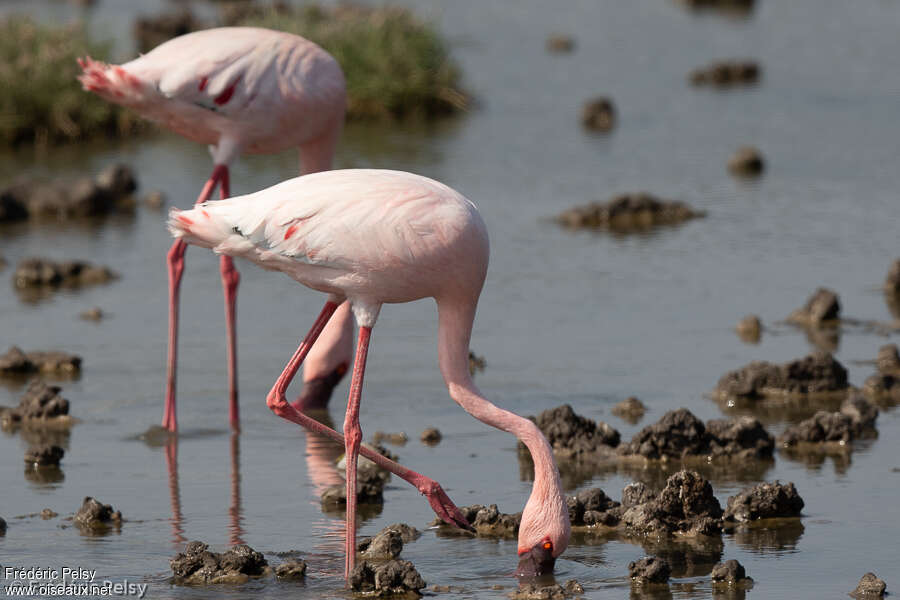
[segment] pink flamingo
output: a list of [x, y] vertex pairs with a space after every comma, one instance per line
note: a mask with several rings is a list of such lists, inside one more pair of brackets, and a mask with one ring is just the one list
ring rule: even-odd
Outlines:
[[[552, 570], [555, 558], [567, 548], [570, 532], [567, 507], [549, 443], [533, 422], [489, 403], [474, 384], [468, 370], [468, 347], [478, 300], [486, 274], [489, 250], [486, 228], [475, 206], [455, 191], [435, 181], [409, 173], [374, 170], [338, 170], [302, 176], [253, 194], [199, 205], [190, 211], [171, 210], [168, 228], [176, 238], [229, 255], [244, 257], [267, 269], [282, 271], [305, 286], [329, 294], [325, 307], [267, 396], [267, 404], [277, 415], [344, 444], [346, 453], [346, 547], [345, 578], [353, 571], [355, 554], [356, 465], [359, 452], [416, 486], [446, 522], [469, 526], [435, 482], [360, 446], [362, 435], [358, 419], [363, 378], [371, 332], [383, 303], [402, 303], [433, 296], [438, 306], [439, 365], [451, 398], [478, 420], [515, 435], [528, 447], [535, 465], [535, 483], [522, 515], [518, 539], [519, 573], [540, 573]], [[344, 437], [296, 410], [285, 399], [286, 388], [334, 311], [346, 299], [360, 328], [344, 427]]]
[[[210, 146], [214, 164], [212, 173], [196, 203], [206, 202], [220, 183], [222, 199], [230, 196], [228, 165], [242, 152], [271, 154], [299, 146], [301, 172], [310, 173], [330, 169], [343, 122], [346, 102], [345, 83], [342, 71], [333, 57], [312, 42], [295, 35], [258, 28], [219, 28], [192, 33], [170, 40], [145, 55], [122, 65], [108, 65], [88, 59], [78, 60], [84, 72], [78, 77], [84, 88], [112, 102], [122, 105], [192, 140]], [[352, 352], [353, 327], [349, 307], [342, 307], [311, 355], [304, 372], [305, 386], [297, 405], [300, 409], [325, 407], [332, 390], [347, 369]], [[169, 317], [166, 398], [162, 426], [173, 432], [177, 431], [175, 398], [180, 285], [184, 267], [185, 244], [177, 239], [167, 254], [169, 285]], [[226, 312], [230, 408], [230, 421], [234, 431], [239, 428], [235, 315], [239, 275], [229, 255], [220, 258]]]

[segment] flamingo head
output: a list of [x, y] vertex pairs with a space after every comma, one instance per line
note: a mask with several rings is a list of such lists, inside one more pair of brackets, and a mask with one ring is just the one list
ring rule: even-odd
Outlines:
[[528, 502], [523, 510], [518, 539], [518, 550], [519, 562], [515, 575], [522, 577], [533, 577], [553, 573], [556, 558], [562, 554], [567, 547], [571, 532], [567, 506], [562, 492], [557, 481], [555, 486], [551, 484], [545, 491], [536, 483]]

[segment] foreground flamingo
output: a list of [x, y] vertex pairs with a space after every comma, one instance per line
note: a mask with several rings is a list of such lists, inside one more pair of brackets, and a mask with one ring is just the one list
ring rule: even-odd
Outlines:
[[[295, 35], [258, 28], [219, 28], [188, 34], [166, 42], [145, 55], [120, 66], [103, 64], [87, 58], [79, 61], [84, 71], [79, 77], [83, 87], [112, 102], [123, 105], [192, 140], [210, 146], [215, 167], [210, 178], [203, 187], [197, 203], [206, 202], [219, 184], [222, 198], [230, 197], [228, 164], [242, 152], [271, 154], [299, 146], [302, 173], [310, 173], [330, 169], [343, 122], [346, 101], [344, 75], [333, 57], [313, 43]], [[307, 384], [297, 406], [304, 408], [324, 407], [335, 385], [346, 370], [352, 353], [352, 322], [348, 307], [343, 307], [311, 355], [303, 376]], [[177, 239], [167, 254], [169, 281], [169, 322], [166, 397], [163, 426], [173, 432], [177, 430], [175, 398], [180, 283], [184, 267], [185, 244]], [[228, 255], [220, 260], [227, 323], [230, 417], [232, 428], [238, 430], [237, 373], [235, 314], [239, 275]]]
[[[550, 446], [534, 422], [497, 407], [483, 397], [468, 372], [468, 347], [478, 300], [488, 265], [489, 246], [486, 228], [475, 206], [455, 191], [435, 181], [409, 173], [374, 170], [342, 170], [298, 177], [254, 194], [201, 204], [190, 211], [170, 211], [169, 229], [176, 238], [229, 255], [244, 257], [267, 269], [282, 271], [302, 284], [329, 295], [324, 308], [266, 398], [268, 406], [280, 416], [346, 445], [346, 547], [345, 578], [353, 570], [355, 554], [356, 465], [359, 452], [418, 487], [445, 521], [468, 525], [437, 484], [360, 446], [362, 435], [358, 419], [363, 378], [371, 332], [383, 303], [402, 303], [433, 296], [438, 306], [439, 365], [451, 397], [475, 418], [515, 435], [529, 448], [535, 467], [535, 483], [522, 515], [518, 541], [519, 573], [540, 573], [552, 570], [555, 558], [566, 549], [570, 532], [567, 507]], [[296, 410], [285, 399], [286, 388], [334, 311], [347, 299], [360, 329], [344, 428], [344, 437]]]

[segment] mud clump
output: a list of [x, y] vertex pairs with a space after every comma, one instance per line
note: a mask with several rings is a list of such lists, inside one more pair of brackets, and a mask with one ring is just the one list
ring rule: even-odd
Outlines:
[[728, 171], [733, 175], [740, 177], [755, 177], [761, 175], [765, 169], [765, 160], [760, 150], [750, 146], [745, 146], [738, 149], [729, 159], [727, 163]]
[[404, 432], [391, 433], [385, 432], [378, 430], [372, 436], [372, 444], [378, 444], [385, 442], [400, 446], [405, 445], [408, 441], [408, 436]]
[[411, 562], [403, 560], [392, 560], [382, 563], [375, 563], [364, 560], [357, 564], [350, 575], [349, 582], [351, 589], [355, 592], [377, 597], [388, 597], [396, 595], [420, 595], [419, 591], [426, 587], [426, 583]]
[[759, 317], [751, 314], [744, 317], [739, 321], [735, 328], [737, 334], [741, 340], [747, 343], [758, 344], [761, 338], [762, 323]]
[[793, 483], [782, 484], [777, 481], [773, 483], [761, 483], [743, 490], [736, 495], [728, 498], [726, 510], [723, 517], [725, 521], [736, 522], [748, 522], [761, 519], [799, 516], [804, 504]]
[[670, 476], [665, 487], [655, 498], [628, 508], [622, 516], [622, 523], [629, 532], [639, 534], [679, 533], [687, 535], [715, 535], [721, 531], [721, 519], [723, 512], [719, 503], [713, 494], [712, 486], [696, 472], [683, 470]]
[[137, 42], [138, 52], [145, 53], [170, 39], [207, 27], [188, 10], [184, 10], [151, 17], [144, 16], [135, 20], [132, 28], [134, 37]]
[[59, 374], [75, 374], [79, 372], [82, 360], [79, 356], [58, 351], [34, 352], [26, 353], [16, 346], [11, 346], [7, 352], [0, 357], [0, 376], [21, 375], [36, 373]]
[[604, 525], [612, 528], [618, 524], [625, 509], [620, 503], [609, 498], [601, 488], [593, 488], [579, 492], [574, 496], [567, 497], [570, 524], [574, 526], [585, 526]]
[[24, 455], [24, 460], [27, 465], [31, 467], [41, 467], [54, 466], [58, 467], [65, 453], [62, 447], [54, 445], [42, 445], [28, 450]]
[[108, 214], [117, 210], [130, 209], [133, 205], [132, 193], [137, 187], [137, 181], [132, 168], [123, 164], [115, 164], [103, 170], [94, 178], [87, 177], [71, 180], [44, 181], [33, 179], [21, 179], [4, 189], [0, 190], [0, 223], [33, 219], [48, 219], [63, 220]]
[[888, 397], [894, 397], [900, 395], [900, 377], [894, 375], [881, 373], [876, 373], [865, 380], [862, 390], [864, 394], [869, 397], [878, 400]]
[[98, 322], [104, 318], [104, 313], [100, 307], [93, 307], [93, 308], [83, 311], [79, 314], [79, 318], [83, 320]]
[[[474, 505], [460, 507], [461, 512], [466, 520], [474, 529], [478, 537], [506, 539], [513, 539], [517, 536], [521, 518], [521, 513], [511, 514], [501, 513], [495, 503], [489, 506], [476, 504]], [[441, 518], [436, 518], [429, 524], [433, 527], [445, 525]], [[454, 534], [471, 535], [463, 530], [448, 527]]]
[[680, 458], [695, 456], [750, 458], [756, 459], [770, 457], [774, 449], [774, 440], [759, 421], [748, 416], [731, 419], [710, 420], [706, 425], [685, 408], [667, 412], [657, 423], [644, 428], [634, 436], [630, 442], [621, 445], [617, 450], [620, 456], [639, 455], [649, 459]]
[[779, 438], [779, 443], [784, 446], [794, 446], [800, 443], [817, 443], [834, 442], [845, 444], [863, 436], [871, 436], [875, 434], [875, 424], [878, 414], [878, 409], [872, 404], [862, 397], [856, 395], [848, 398], [843, 402], [838, 412], [818, 411], [814, 416], [799, 423], [787, 429]]
[[615, 124], [616, 118], [616, 109], [611, 99], [602, 96], [588, 100], [583, 106], [581, 114], [581, 122], [584, 127], [592, 131], [603, 132], [607, 132], [611, 131]]
[[774, 364], [763, 361], [755, 361], [738, 370], [726, 373], [718, 382], [716, 392], [720, 395], [745, 399], [758, 399], [770, 396], [778, 396], [843, 391], [848, 388], [847, 371], [830, 353], [816, 352], [805, 357], [782, 364]]
[[438, 429], [433, 427], [428, 427], [421, 433], [420, 438], [421, 442], [429, 446], [434, 446], [438, 444], [442, 439], [442, 434]]
[[900, 259], [896, 259], [891, 265], [885, 280], [883, 287], [887, 294], [895, 296], [900, 296]]
[[857, 586], [850, 595], [861, 600], [869, 598], [882, 598], [886, 590], [886, 583], [870, 571], [862, 576]]
[[633, 583], [638, 585], [653, 584], [664, 584], [668, 582], [671, 572], [671, 568], [666, 560], [658, 557], [645, 557], [637, 561], [629, 563], [628, 568], [630, 577]]
[[275, 574], [278, 579], [286, 581], [300, 581], [305, 579], [305, 575], [308, 567], [307, 563], [301, 559], [288, 559], [275, 568]]
[[574, 52], [576, 45], [575, 39], [571, 36], [563, 34], [552, 34], [547, 37], [545, 44], [546, 50], [551, 53], [564, 54]]
[[4, 425], [10, 424], [14, 425], [25, 423], [32, 425], [48, 424], [52, 422], [69, 421], [69, 402], [59, 394], [60, 388], [56, 386], [50, 386], [39, 380], [34, 380], [28, 386], [18, 406], [12, 408], [6, 407], [0, 407], [0, 418]]
[[795, 310], [788, 316], [787, 322], [806, 327], [819, 327], [837, 324], [840, 318], [841, 308], [839, 297], [835, 292], [826, 288], [819, 288], [811, 295], [803, 306]]
[[118, 511], [114, 511], [112, 505], [104, 504], [91, 497], [86, 497], [81, 507], [75, 515], [73, 521], [81, 529], [96, 532], [103, 532], [112, 527], [120, 528], [122, 521], [122, 514]]
[[[357, 502], [361, 505], [381, 505], [384, 503], [383, 492], [384, 483], [380, 479], [376, 481], [369, 480], [365, 482], [358, 481], [357, 486]], [[325, 489], [320, 498], [323, 509], [336, 509], [345, 507], [347, 502], [346, 487], [344, 484], [338, 484]]]
[[887, 374], [900, 375], [900, 353], [896, 344], [888, 344], [880, 347], [876, 361], [876, 365], [879, 372]]
[[239, 544], [222, 553], [210, 552], [207, 544], [199, 541], [189, 542], [183, 551], [170, 560], [170, 566], [174, 575], [174, 581], [179, 584], [225, 584], [245, 583], [250, 577], [258, 577], [264, 575], [270, 571], [268, 564], [263, 555], [244, 544]]
[[707, 85], [720, 88], [724, 88], [742, 85], [752, 85], [758, 82], [761, 72], [761, 68], [758, 62], [751, 60], [725, 60], [714, 62], [704, 67], [698, 68], [692, 71], [689, 76], [689, 80], [692, 85], [699, 86]]
[[755, 0], [680, 0], [680, 3], [691, 9], [698, 10], [714, 10], [727, 13], [746, 14], [752, 10], [755, 4]]
[[[536, 417], [530, 416], [549, 442], [557, 459], [561, 461], [569, 461], [587, 464], [615, 456], [615, 448], [620, 444], [620, 435], [618, 431], [602, 421], [597, 422], [576, 414], [570, 405], [564, 405], [544, 411]], [[519, 441], [518, 449], [521, 456], [530, 456], [525, 445]]]
[[663, 200], [646, 193], [635, 193], [616, 196], [606, 202], [594, 202], [586, 205], [573, 207], [560, 214], [556, 219], [559, 224], [569, 229], [607, 229], [616, 233], [631, 233], [643, 231], [659, 226], [680, 224], [688, 220], [705, 216], [705, 212], [696, 210], [685, 203], [678, 201]]
[[53, 288], [64, 287], [71, 288], [108, 282], [116, 278], [116, 274], [108, 268], [103, 266], [96, 266], [84, 261], [69, 261], [57, 262], [43, 258], [26, 258], [19, 262], [13, 275], [13, 284], [18, 289], [49, 287]]
[[732, 559], [716, 564], [713, 568], [711, 574], [712, 583], [714, 587], [745, 586], [752, 583], [752, 579], [747, 577], [745, 568], [736, 560]]
[[2, 518], [0, 518], [0, 536], [6, 535], [7, 525], [6, 521]]
[[645, 415], [646, 408], [642, 402], [637, 398], [632, 396], [625, 399], [614, 406], [610, 412], [615, 415], [632, 424], [636, 423]]
[[357, 543], [357, 552], [361, 553], [363, 557], [370, 559], [393, 559], [398, 557], [402, 551], [403, 545], [403, 541], [401, 535], [398, 531], [388, 529], [380, 532], [373, 537], [364, 538]]
[[513, 600], [563, 600], [577, 595], [584, 594], [584, 589], [582, 585], [575, 580], [568, 580], [563, 587], [559, 584], [545, 585], [540, 585], [536, 583], [524, 583], [515, 591], [509, 597]]

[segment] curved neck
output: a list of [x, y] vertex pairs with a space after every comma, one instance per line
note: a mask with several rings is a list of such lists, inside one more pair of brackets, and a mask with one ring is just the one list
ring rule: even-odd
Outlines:
[[535, 423], [528, 419], [494, 405], [485, 398], [474, 383], [468, 369], [468, 358], [470, 337], [475, 314], [475, 301], [462, 302], [454, 301], [442, 303], [439, 299], [438, 303], [439, 319], [439, 365], [451, 397], [471, 415], [482, 422], [512, 434], [525, 444], [531, 455], [535, 469], [535, 479], [531, 495], [540, 494], [562, 495], [561, 483], [549, 443]]

